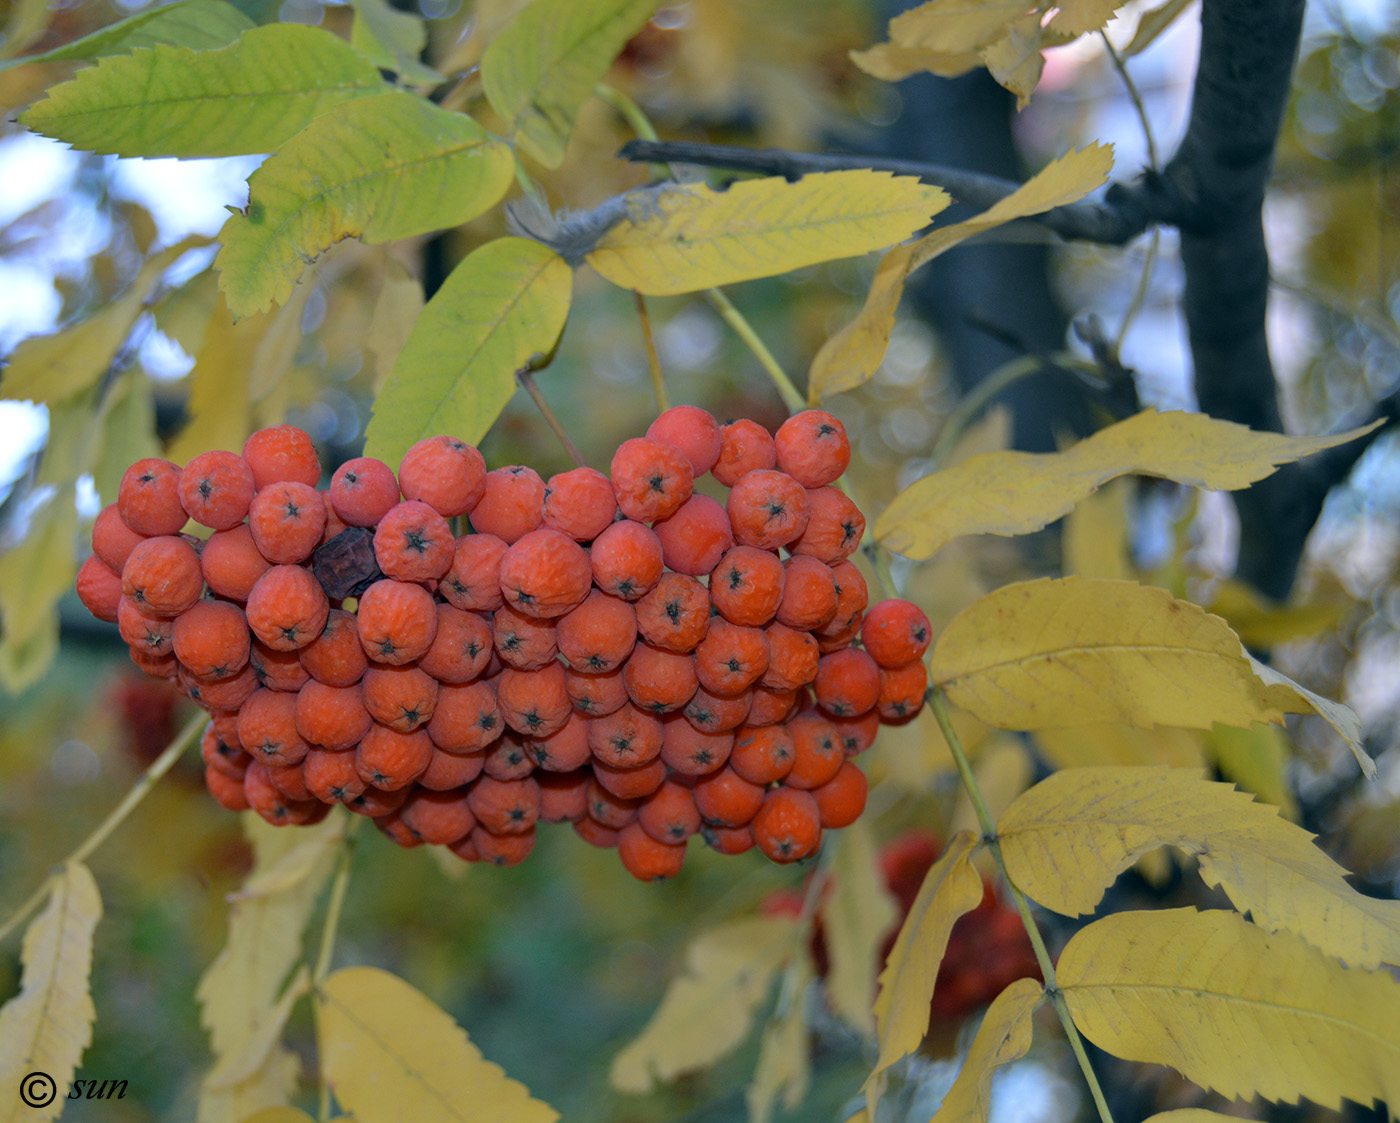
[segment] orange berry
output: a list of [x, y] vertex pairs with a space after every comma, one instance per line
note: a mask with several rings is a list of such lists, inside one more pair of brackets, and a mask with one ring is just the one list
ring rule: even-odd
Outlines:
[[319, 482], [321, 475], [321, 466], [309, 434], [295, 427], [283, 424], [259, 430], [248, 437], [241, 453], [252, 471], [256, 488], [260, 490], [278, 482], [298, 482], [314, 488]]
[[906, 600], [888, 599], [872, 607], [865, 616], [861, 630], [861, 641], [868, 654], [883, 668], [900, 667], [923, 657], [932, 638], [931, 626], [927, 617], [917, 606]]
[[500, 608], [504, 602], [500, 587], [500, 563], [507, 547], [506, 542], [492, 534], [478, 533], [457, 538], [452, 563], [440, 584], [439, 591], [449, 603], [464, 611], [493, 612]]
[[600, 785], [613, 794], [624, 799], [646, 799], [659, 788], [667, 776], [667, 767], [659, 757], [642, 765], [629, 768], [618, 768], [598, 760], [593, 763], [594, 775]]
[[558, 653], [556, 624], [552, 619], [541, 619], [525, 614], [508, 604], [496, 611], [492, 626], [493, 644], [502, 661], [512, 667], [523, 670], [537, 669], [553, 662]]
[[727, 512], [716, 500], [704, 495], [693, 495], [672, 516], [657, 521], [653, 528], [661, 544], [664, 565], [675, 572], [700, 577], [710, 572], [735, 542]]
[[144, 656], [169, 656], [174, 659], [172, 642], [173, 624], [171, 620], [149, 615], [144, 607], [129, 596], [123, 596], [118, 604], [117, 623], [121, 638], [133, 649], [133, 653], [139, 652]]
[[544, 737], [564, 726], [571, 712], [571, 704], [566, 688], [564, 667], [554, 660], [539, 668], [530, 670], [504, 669], [496, 683], [498, 707], [507, 725], [518, 732], [534, 737]]
[[852, 716], [867, 712], [875, 706], [880, 694], [881, 682], [880, 669], [868, 653], [853, 647], [822, 656], [820, 660], [814, 686], [817, 703], [826, 712], [835, 716]]
[[320, 543], [326, 517], [324, 501], [316, 490], [308, 485], [284, 481], [257, 492], [249, 509], [248, 524], [259, 551], [273, 564], [296, 564], [308, 559]]
[[825, 784], [811, 790], [811, 794], [818, 806], [821, 826], [826, 829], [838, 829], [848, 826], [856, 821], [864, 810], [868, 792], [868, 784], [865, 776], [857, 766], [848, 760], [844, 762], [834, 778]]
[[821, 845], [822, 831], [820, 811], [816, 800], [809, 792], [780, 787], [768, 793], [751, 824], [756, 845], [774, 862], [789, 863], [814, 854]]
[[564, 725], [546, 736], [528, 735], [525, 740], [525, 752], [539, 769], [556, 772], [569, 772], [580, 768], [591, 760], [591, 752], [587, 738], [588, 719], [577, 711], [571, 711]]
[[686, 720], [698, 730], [712, 733], [732, 731], [744, 723], [748, 716], [752, 703], [752, 691], [746, 691], [730, 696], [721, 696], [708, 691], [702, 683], [683, 711]]
[[735, 540], [741, 544], [767, 550], [777, 549], [795, 541], [804, 533], [809, 517], [809, 502], [807, 493], [800, 484], [785, 473], [773, 470], [756, 470], [741, 477], [732, 487], [726, 500], [726, 508], [733, 530]]
[[928, 685], [927, 671], [922, 661], [917, 659], [903, 667], [880, 668], [880, 686], [876, 704], [879, 715], [883, 721], [894, 723], [904, 722], [912, 718], [922, 709]]
[[853, 563], [843, 560], [831, 566], [837, 594], [837, 610], [830, 623], [817, 631], [818, 636], [837, 635], [851, 628], [853, 623], [858, 623], [869, 602], [868, 588], [864, 577]]
[[696, 804], [705, 822], [718, 826], [735, 827], [748, 824], [764, 802], [764, 787], [741, 778], [730, 766], [703, 776], [696, 780], [693, 791]]
[[694, 661], [689, 655], [673, 652], [646, 644], [638, 644], [624, 667], [623, 678], [630, 700], [640, 709], [658, 715], [682, 709], [692, 698], [698, 685]]
[[367, 786], [356, 770], [355, 763], [356, 755], [354, 751], [339, 750], [335, 751], [312, 747], [302, 762], [303, 776], [307, 789], [313, 797], [327, 804], [344, 803], [357, 798], [363, 794]]
[[314, 800], [315, 796], [308, 789], [305, 782], [302, 762], [291, 765], [279, 765], [265, 760], [262, 764], [266, 770], [269, 782], [289, 800], [299, 803]]
[[795, 690], [814, 681], [818, 668], [819, 655], [817, 641], [810, 633], [775, 622], [765, 628], [769, 643], [770, 660], [761, 681], [763, 686], [782, 691]]
[[823, 410], [806, 410], [793, 415], [774, 434], [778, 466], [807, 488], [817, 488], [832, 483], [844, 473], [850, 461], [851, 449], [842, 422]]
[[148, 652], [134, 648], [128, 648], [128, 654], [133, 664], [145, 674], [158, 679], [172, 679], [177, 675], [180, 668], [172, 650], [168, 650], [164, 654]]
[[713, 476], [726, 487], [732, 487], [744, 475], [752, 471], [771, 469], [777, 464], [776, 447], [773, 438], [763, 426], [749, 419], [740, 419], [725, 423], [720, 428], [721, 445], [718, 460], [712, 467]]
[[136, 462], [127, 469], [120, 482], [117, 505], [121, 518], [132, 531], [143, 536], [169, 536], [178, 534], [189, 519], [180, 500], [181, 469], [170, 461], [158, 458], [145, 458]]
[[501, 560], [500, 573], [501, 590], [508, 603], [525, 614], [539, 618], [556, 618], [582, 603], [590, 590], [592, 574], [589, 553], [566, 535], [552, 528], [546, 527], [525, 534], [507, 549]]
[[806, 492], [808, 503], [808, 518], [805, 528], [789, 547], [792, 554], [811, 556], [832, 566], [849, 557], [858, 547], [865, 528], [865, 519], [853, 501], [843, 493], [831, 487], [820, 487]]
[[729, 766], [741, 777], [753, 783], [765, 785], [784, 779], [792, 769], [795, 755], [795, 748], [792, 736], [782, 725], [755, 726], [747, 725], [740, 728], [735, 734], [733, 750], [729, 758]]
[[329, 492], [318, 492], [321, 498], [325, 516], [325, 524], [318, 547], [325, 545], [351, 527], [338, 514], [331, 502]]
[[262, 688], [254, 691], [239, 709], [237, 723], [238, 738], [244, 749], [257, 759], [282, 765], [298, 764], [305, 756], [310, 747], [298, 732], [295, 717], [297, 695]]
[[361, 643], [368, 657], [374, 662], [400, 665], [416, 661], [428, 651], [436, 635], [437, 623], [436, 606], [431, 594], [417, 584], [386, 579], [374, 583], [359, 600], [357, 608], [357, 628]]
[[[226, 711], [237, 710], [260, 685], [250, 665], [246, 665], [238, 673], [226, 679], [201, 682], [193, 678], [184, 667], [179, 668], [182, 686], [195, 701], [212, 711]], [[174, 660], [173, 651], [170, 658]]]
[[730, 756], [734, 741], [733, 734], [727, 731], [708, 732], [697, 729], [682, 715], [669, 715], [663, 722], [663, 735], [660, 759], [675, 772], [681, 775], [696, 776], [715, 771], [723, 766]]
[[328, 811], [328, 806], [315, 800], [298, 801], [290, 799], [272, 784], [268, 769], [261, 760], [253, 760], [244, 776], [244, 792], [249, 806], [270, 824], [279, 826], [296, 825], [307, 825], [321, 820]]
[[399, 484], [391, 468], [380, 460], [370, 457], [357, 457], [342, 463], [333, 474], [326, 496], [335, 514], [348, 526], [373, 527], [398, 503], [400, 494]]
[[361, 686], [364, 707], [374, 720], [399, 732], [407, 733], [426, 725], [433, 716], [439, 692], [439, 682], [415, 665], [374, 666], [366, 671]]
[[590, 553], [593, 581], [600, 590], [628, 601], [635, 601], [653, 589], [661, 578], [664, 566], [661, 543], [654, 532], [640, 523], [625, 519], [612, 524], [593, 541]]
[[[469, 837], [474, 845], [479, 860], [500, 867], [510, 867], [522, 863], [534, 849], [536, 833], [533, 827], [523, 831], [500, 835], [485, 829], [479, 825]], [[460, 842], [453, 847], [461, 846]]]
[[244, 788], [244, 773], [239, 773], [236, 777], [211, 768], [205, 768], [205, 781], [207, 789], [217, 802], [227, 810], [238, 812], [248, 810], [250, 806]]
[[662, 742], [662, 724], [659, 718], [638, 709], [629, 703], [608, 715], [590, 718], [587, 732], [590, 749], [599, 760], [617, 767], [637, 767], [659, 756]]
[[543, 519], [547, 525], [580, 542], [591, 542], [612, 523], [617, 514], [617, 504], [610, 480], [600, 472], [587, 466], [555, 474], [547, 483], [543, 503]]
[[426, 769], [432, 757], [433, 745], [425, 731], [401, 732], [375, 722], [356, 748], [356, 769], [368, 786], [384, 791], [399, 791], [414, 782]]
[[113, 572], [120, 574], [133, 548], [146, 537], [131, 529], [122, 519], [117, 504], [112, 504], [102, 510], [95, 519], [92, 532], [92, 541], [94, 552]]
[[731, 856], [745, 853], [754, 846], [754, 837], [749, 824], [732, 828], [707, 825], [702, 828], [702, 836], [709, 847], [722, 854]]
[[534, 762], [527, 753], [522, 739], [515, 731], [508, 730], [501, 738], [485, 751], [484, 762], [484, 774], [497, 780], [509, 780], [520, 779], [532, 774], [535, 769]]
[[471, 812], [464, 792], [439, 792], [418, 788], [410, 793], [398, 812], [398, 818], [418, 840], [430, 845], [448, 845], [470, 833], [476, 825], [475, 815]]
[[77, 595], [94, 617], [109, 623], [116, 623], [119, 603], [123, 595], [122, 577], [107, 566], [95, 552], [87, 558], [79, 568], [75, 581]]
[[726, 620], [739, 626], [759, 627], [772, 620], [782, 598], [784, 587], [784, 566], [773, 553], [747, 546], [737, 546], [727, 552], [709, 577], [710, 599]]
[[448, 436], [433, 436], [418, 442], [404, 455], [398, 476], [406, 499], [422, 501], [446, 518], [468, 514], [478, 505], [486, 491], [486, 470], [484, 458], [476, 448], [457, 438]]
[[613, 456], [610, 467], [610, 476], [620, 509], [627, 518], [639, 522], [649, 522], [670, 517], [691, 496], [693, 488], [693, 472], [688, 457], [674, 446], [644, 437], [625, 440]]
[[403, 823], [398, 809], [385, 815], [374, 817], [372, 821], [384, 836], [392, 841], [397, 845], [405, 849], [411, 849], [423, 845], [422, 841]]
[[308, 743], [333, 751], [344, 751], [355, 747], [369, 732], [372, 722], [359, 684], [345, 687], [330, 686], [313, 680], [304, 685], [297, 694], [294, 714], [297, 731]]
[[245, 523], [229, 529], [217, 531], [208, 538], [200, 555], [202, 573], [211, 590], [220, 596], [242, 602], [246, 601], [259, 578], [271, 568], [271, 564], [258, 549], [250, 529]]
[[443, 683], [465, 683], [474, 680], [484, 672], [489, 662], [493, 645], [491, 624], [480, 614], [460, 610], [449, 604], [437, 603], [437, 629], [433, 642], [417, 664], [422, 671]]
[[555, 628], [559, 651], [574, 669], [590, 673], [606, 672], [622, 665], [634, 649], [637, 633], [636, 612], [630, 603], [594, 589], [582, 603], [559, 618]]
[[604, 825], [586, 814], [583, 818], [573, 821], [575, 832], [587, 843], [600, 849], [615, 848], [618, 842], [619, 830]]
[[618, 797], [599, 784], [595, 776], [588, 784], [587, 796], [588, 818], [614, 830], [619, 830], [635, 820], [641, 804], [641, 800]]
[[359, 640], [356, 615], [343, 609], [330, 609], [320, 635], [298, 651], [298, 657], [303, 667], [312, 678], [329, 686], [346, 687], [359, 682], [369, 664]]
[[565, 684], [574, 708], [580, 713], [589, 717], [600, 717], [614, 712], [629, 701], [621, 668], [601, 673], [585, 673], [570, 668], [566, 673]]
[[506, 727], [498, 706], [494, 688], [487, 681], [468, 684], [440, 686], [434, 712], [427, 728], [429, 736], [440, 748], [457, 753], [465, 753], [483, 749], [499, 737]]
[[728, 697], [742, 693], [759, 680], [768, 668], [770, 653], [767, 635], [762, 629], [733, 624], [721, 617], [711, 618], [706, 636], [694, 652], [695, 670], [701, 686], [713, 694]]
[[685, 855], [685, 846], [659, 842], [646, 832], [639, 823], [633, 822], [619, 832], [617, 847], [619, 858], [625, 868], [639, 880], [650, 882], [661, 881], [677, 875], [681, 870]]
[[710, 471], [719, 459], [722, 445], [719, 426], [714, 417], [704, 409], [690, 405], [678, 405], [665, 410], [646, 430], [646, 437], [674, 446], [684, 453], [691, 466], [693, 477], [697, 478]]
[[329, 603], [323, 590], [309, 570], [296, 565], [278, 565], [267, 570], [258, 580], [249, 594], [245, 610], [248, 623], [253, 632], [267, 647], [280, 651], [293, 651], [307, 646], [321, 634], [329, 616]]
[[847, 717], [828, 717], [837, 731], [843, 751], [847, 757], [857, 755], [867, 749], [873, 744], [880, 725], [880, 715], [878, 710], [871, 710], [864, 714]]
[[793, 711], [798, 699], [797, 689], [782, 691], [760, 684], [752, 690], [752, 703], [746, 724], [757, 726], [764, 726], [784, 722]]
[[[403, 788], [387, 791], [367, 785], [359, 795], [342, 801], [343, 805], [352, 812], [370, 818], [376, 818], [393, 814], [401, 807], [407, 796], [408, 788]], [[350, 755], [358, 757], [358, 753]]]
[[241, 779], [252, 758], [237, 743], [229, 744], [220, 737], [212, 723], [202, 736], [200, 746], [201, 757], [206, 767], [232, 777]]
[[480, 826], [497, 835], [525, 833], [532, 830], [538, 818], [540, 797], [538, 783], [531, 777], [513, 780], [499, 780], [483, 775], [473, 784], [468, 796], [469, 805]]
[[835, 776], [845, 758], [842, 738], [836, 727], [816, 712], [805, 712], [787, 721], [786, 727], [794, 742], [794, 765], [785, 779], [786, 786], [806, 790], [820, 786]]
[[194, 674], [205, 678], [222, 679], [231, 677], [247, 664], [251, 647], [251, 636], [243, 612], [234, 604], [204, 599], [176, 618], [172, 630], [172, 642], [177, 658]]
[[823, 655], [846, 649], [857, 639], [864, 615], [859, 612], [845, 627], [838, 630], [823, 629], [815, 633], [817, 639], [819, 652]]
[[192, 607], [203, 593], [204, 581], [199, 558], [194, 549], [184, 538], [176, 536], [159, 536], [145, 539], [133, 548], [122, 571], [122, 591], [146, 613], [159, 617], [175, 617]]
[[238, 525], [247, 515], [256, 490], [252, 471], [242, 457], [227, 451], [209, 451], [194, 457], [181, 473], [178, 490], [182, 506], [189, 518], [211, 529], [226, 530]]
[[537, 774], [536, 779], [540, 789], [540, 804], [538, 821], [548, 823], [577, 822], [587, 814], [587, 792], [591, 774], [589, 770], [580, 768], [569, 772], [545, 772]]
[[374, 554], [380, 569], [386, 576], [399, 581], [425, 582], [442, 578], [447, 574], [454, 560], [456, 544], [447, 521], [428, 504], [415, 500], [406, 500], [395, 505], [380, 521], [374, 533]]
[[467, 753], [453, 753], [434, 747], [428, 768], [418, 777], [417, 783], [420, 788], [444, 792], [462, 788], [476, 779], [483, 772], [486, 750], [479, 750]]
[[636, 602], [636, 621], [638, 630], [648, 643], [669, 651], [688, 654], [696, 649], [708, 630], [711, 606], [707, 589], [693, 577], [677, 573], [665, 573], [651, 591]]
[[656, 841], [675, 845], [682, 844], [700, 829], [702, 821], [692, 790], [668, 779], [638, 809], [638, 823]]
[[472, 511], [470, 517], [473, 528], [479, 533], [495, 535], [509, 545], [541, 525], [545, 486], [534, 469], [522, 466], [508, 466], [486, 473], [483, 496]]
[[780, 623], [795, 629], [809, 630], [827, 625], [836, 615], [838, 604], [835, 582], [831, 567], [819, 560], [807, 555], [795, 555], [784, 562], [785, 576], [782, 597], [775, 615]]

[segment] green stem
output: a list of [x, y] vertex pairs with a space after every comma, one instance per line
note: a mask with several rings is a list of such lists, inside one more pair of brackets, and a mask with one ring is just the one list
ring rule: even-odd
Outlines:
[[[348, 888], [357, 832], [363, 820], [361, 816], [353, 816], [346, 827], [333, 879], [320, 939], [319, 949], [312, 976], [312, 987], [319, 1003], [319, 991], [330, 971], [339, 924]], [[325, 1079], [324, 1064], [322, 1064], [319, 1079], [319, 1093], [318, 1116], [320, 1123], [328, 1123], [331, 1110], [331, 1091]]]
[[[651, 141], [659, 140], [658, 134], [644, 111], [634, 100], [622, 91], [601, 82], [595, 89], [595, 93], [615, 110], [627, 123], [639, 139]], [[648, 163], [650, 174], [657, 179], [675, 178], [670, 164], [661, 163]]]
[[658, 413], [664, 412], [669, 408], [670, 404], [649, 315], [644, 296], [639, 292], [634, 292], [635, 302], [648, 361], [648, 366]]
[[[77, 848], [58, 864], [58, 868], [84, 861], [95, 852], [135, 809], [160, 779], [165, 775], [188, 746], [203, 732], [209, 721], [208, 714], [200, 712], [187, 723], [163, 751], [142, 774], [124, 798]], [[0, 928], [0, 941], [9, 935], [45, 900], [54, 879], [52, 874]]]
[[1053, 963], [1025, 896], [1009, 877], [996, 833], [994, 821], [951, 720], [943, 694], [938, 687], [931, 687], [928, 694], [928, 701], [952, 755], [975, 812], [979, 825], [1002, 878], [1012, 895], [1030, 941], [1043, 977], [1045, 987], [1090, 1090], [1102, 1123], [1114, 1123], [1109, 1108], [1062, 993], [1057, 984]]
[[750, 323], [721, 290], [714, 288], [705, 291], [704, 296], [720, 316], [740, 338], [754, 355], [769, 377], [789, 412], [798, 412], [806, 409], [806, 402], [770, 351], [757, 334]]

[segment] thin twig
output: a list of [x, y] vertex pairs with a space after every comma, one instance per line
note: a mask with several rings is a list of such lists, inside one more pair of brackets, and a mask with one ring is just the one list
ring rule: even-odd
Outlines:
[[806, 408], [805, 400], [748, 321], [721, 290], [714, 288], [705, 291], [704, 296], [721, 317], [741, 339], [758, 360], [772, 382], [784, 404], [790, 412], [797, 412]]
[[566, 451], [578, 467], [587, 466], [580, 452], [568, 436], [557, 416], [544, 398], [535, 381], [531, 370], [527, 367], [517, 371], [517, 379], [531, 397], [540, 411], [544, 419], [564, 447]]
[[659, 413], [667, 411], [670, 404], [650, 319], [644, 296], [639, 292], [634, 291], [635, 303], [648, 362], [648, 366], [657, 407]]

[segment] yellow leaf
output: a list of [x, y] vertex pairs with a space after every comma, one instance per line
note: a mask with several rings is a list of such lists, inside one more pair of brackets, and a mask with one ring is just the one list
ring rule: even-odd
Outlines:
[[293, 1007], [298, 1000], [310, 991], [310, 976], [304, 965], [289, 983], [276, 1003], [264, 1013], [241, 1051], [224, 1056], [205, 1078], [204, 1086], [206, 1090], [216, 1092], [228, 1091], [255, 1078], [273, 1055]]
[[957, 1077], [930, 1123], [986, 1123], [989, 1117], [991, 1084], [995, 1069], [1025, 1056], [1030, 1047], [1032, 1038], [1032, 1015], [1045, 996], [1041, 983], [1029, 978], [1022, 978], [1011, 983], [992, 1002], [984, 1016]]
[[855, 319], [827, 341], [814, 360], [809, 376], [811, 401], [815, 403], [827, 396], [855, 388], [872, 377], [883, 359], [908, 274], [961, 240], [1016, 218], [1036, 214], [1082, 197], [1103, 183], [1112, 164], [1111, 147], [1094, 145], [1054, 161], [1013, 193], [973, 219], [938, 229], [915, 243], [890, 249], [882, 258], [863, 307]]
[[[60, 1092], [68, 1088], [91, 1037], [96, 1012], [89, 992], [94, 930], [103, 910], [97, 886], [86, 866], [70, 862], [54, 877], [47, 907], [28, 925], [22, 947], [23, 973], [20, 992], [0, 1009], [0, 1089], [0, 1120], [9, 1123], [56, 1119], [66, 1103]], [[51, 1090], [56, 1095], [50, 1104], [31, 1109], [16, 1092], [27, 1089], [38, 1102]], [[46, 1074], [50, 1079], [46, 1089], [43, 1082], [33, 1083], [35, 1074]]]
[[1113, 478], [1129, 474], [1154, 476], [1209, 489], [1238, 490], [1271, 474], [1277, 466], [1355, 439], [1375, 426], [1370, 426], [1331, 436], [1299, 438], [1253, 430], [1201, 414], [1147, 411], [1104, 429], [1063, 452], [1036, 454], [1012, 451], [987, 454], [919, 479], [897, 497], [875, 523], [875, 537], [890, 549], [914, 558], [927, 558], [952, 539], [964, 534], [989, 533], [1007, 536], [1037, 531], [1068, 512], [1076, 503]]
[[970, 861], [979, 841], [975, 833], [963, 831], [953, 836], [943, 853], [928, 872], [879, 977], [879, 993], [874, 1006], [879, 1048], [878, 1058], [866, 1086], [868, 1092], [877, 1076], [901, 1058], [914, 1052], [923, 1040], [928, 1025], [930, 1001], [951, 930], [957, 919], [982, 903], [984, 884]]
[[1111, 579], [1132, 580], [1135, 575], [1128, 548], [1127, 501], [1132, 486], [1129, 480], [1112, 482], [1084, 499], [1066, 515], [1062, 540], [1064, 575]]
[[1302, 1096], [1336, 1111], [1345, 1097], [1369, 1108], [1377, 1099], [1393, 1106], [1400, 1100], [1400, 984], [1386, 974], [1343, 967], [1289, 933], [1267, 933], [1230, 911], [1197, 912], [1189, 908], [1113, 914], [1076, 933], [1064, 950], [1057, 966], [1057, 977], [1077, 1027], [1100, 1048], [1128, 1060], [1169, 1065], [1194, 1082], [1230, 1098], [1258, 1097], [1293, 1104]]
[[70, 483], [55, 492], [43, 505], [32, 512], [27, 533], [19, 543], [0, 553], [0, 611], [3, 615], [4, 627], [0, 645], [7, 649], [15, 649], [33, 639], [50, 623], [58, 598], [72, 585], [76, 567], [77, 527], [76, 488]]
[[736, 1047], [749, 1034], [755, 1009], [768, 993], [774, 976], [793, 948], [797, 928], [793, 919], [781, 917], [752, 917], [725, 923], [698, 936], [687, 951], [685, 973], [675, 979], [642, 1033], [615, 1056], [610, 1073], [611, 1084], [622, 1092], [645, 1093], [683, 1073], [704, 1068]]
[[1112, 19], [1117, 10], [1125, 4], [1127, 0], [1059, 0], [1056, 14], [1050, 22], [1052, 28], [1067, 35], [1076, 36], [1100, 29]]
[[397, 358], [411, 334], [425, 303], [422, 285], [397, 260], [386, 256], [383, 268], [383, 276], [363, 345], [373, 360], [375, 390], [382, 389]]
[[1358, 606], [1353, 600], [1340, 598], [1300, 604], [1279, 605], [1268, 603], [1250, 587], [1234, 579], [1219, 581], [1208, 607], [1209, 611], [1226, 619], [1249, 649], [1262, 650], [1297, 639], [1308, 638], [1336, 630]]
[[1257, 724], [1246, 730], [1219, 725], [1204, 738], [1206, 750], [1222, 776], [1267, 803], [1278, 807], [1281, 815], [1291, 821], [1297, 821], [1299, 813], [1286, 773], [1287, 764], [1291, 751], [1283, 732], [1274, 726]]
[[1272, 694], [1287, 699], [1283, 704], [1287, 712], [1309, 712], [1317, 714], [1343, 739], [1357, 760], [1365, 776], [1373, 781], [1378, 773], [1374, 762], [1364, 749], [1362, 725], [1359, 716], [1346, 705], [1327, 699], [1299, 684], [1281, 672], [1256, 660], [1252, 655], [1247, 657], [1254, 674], [1269, 687]]
[[759, 1053], [752, 1082], [746, 1091], [749, 1123], [769, 1123], [780, 1099], [785, 1111], [795, 1111], [805, 1098], [810, 1086], [811, 1072], [805, 996], [815, 976], [814, 966], [806, 949], [802, 949], [793, 959], [787, 970], [783, 989], [791, 998], [786, 1010], [779, 1013], [765, 1028], [760, 1040]]
[[358, 967], [335, 971], [318, 990], [317, 1035], [323, 1072], [338, 1102], [361, 1123], [434, 1123], [466, 1120], [507, 1123], [548, 1123], [560, 1117], [550, 1106], [531, 1098], [527, 1087], [507, 1077], [500, 1067], [486, 1060], [450, 1016], [404, 980], [378, 968]]
[[1154, 729], [1140, 729], [1121, 724], [1098, 724], [1065, 728], [1036, 730], [1034, 738], [1043, 755], [1057, 769], [1096, 765], [1144, 766], [1155, 765], [1199, 769], [1205, 764], [1206, 752], [1202, 734], [1198, 731], [1165, 727]]
[[885, 940], [900, 913], [883, 880], [869, 824], [863, 817], [839, 834], [835, 842], [831, 889], [821, 906], [821, 916], [831, 963], [826, 985], [832, 1011], [867, 1035], [873, 1028], [873, 1002], [876, 977], [881, 966], [879, 956]]
[[1140, 53], [1153, 43], [1179, 16], [1193, 4], [1195, 0], [1165, 0], [1165, 2], [1145, 13], [1140, 17], [1132, 39], [1127, 46], [1120, 51], [1120, 56], [1125, 59]]
[[1044, 41], [1044, 32], [1037, 13], [1032, 13], [1010, 25], [1005, 37], [983, 49], [981, 55], [990, 74], [1000, 85], [1017, 95], [1018, 109], [1026, 107], [1045, 67], [1041, 47], [1051, 45]]
[[811, 174], [791, 184], [779, 176], [742, 181], [721, 192], [699, 183], [630, 196], [628, 217], [602, 237], [586, 260], [614, 284], [650, 295], [685, 293], [760, 277], [773, 276], [819, 262], [858, 255], [892, 245], [922, 227], [949, 203], [947, 193], [913, 179], [865, 169]]
[[241, 1123], [315, 1123], [311, 1116], [300, 1110], [292, 1107], [283, 1106], [260, 1110], [242, 1120]]
[[165, 455], [182, 466], [207, 449], [238, 451], [251, 430], [249, 381], [252, 376], [253, 354], [260, 336], [266, 329], [269, 317], [259, 316], [236, 323], [220, 294], [207, 324], [202, 346], [195, 356], [186, 408], [190, 418], [172, 442]]
[[876, 78], [888, 82], [896, 82], [916, 73], [926, 71], [941, 77], [956, 77], [980, 66], [982, 61], [976, 52], [951, 53], [920, 47], [906, 47], [890, 42], [875, 45], [866, 51], [849, 51], [849, 57], [862, 70]]
[[1203, 880], [1224, 890], [1232, 903], [1268, 931], [1290, 930], [1326, 953], [1354, 966], [1373, 968], [1383, 963], [1400, 965], [1400, 902], [1379, 900], [1359, 893], [1345, 881], [1345, 870], [1314, 845], [1311, 834], [1279, 817], [1276, 809], [1227, 784], [1207, 782], [1192, 772], [1160, 768], [1109, 767], [1065, 770], [1054, 774], [1020, 797], [999, 819], [998, 833], [1010, 880], [1044, 906], [1074, 916], [1092, 911], [1116, 876], [1145, 853], [1170, 844], [1197, 856]]
[[890, 20], [889, 33], [892, 41], [906, 47], [920, 46], [945, 52], [978, 51], [1002, 38], [1011, 23], [1026, 14], [1027, 4], [1022, 0], [931, 0]]

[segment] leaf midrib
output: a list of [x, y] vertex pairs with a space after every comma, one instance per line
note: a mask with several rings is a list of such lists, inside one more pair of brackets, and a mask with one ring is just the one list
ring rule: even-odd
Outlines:
[[[345, 91], [362, 90], [372, 97], [376, 86], [384, 86], [386, 91], [391, 88], [376, 77], [375, 83], [349, 83], [312, 87], [296, 87], [216, 94], [204, 93], [197, 95], [157, 98], [127, 103], [108, 102], [98, 107], [45, 114], [36, 113], [33, 119], [38, 123], [148, 108], [152, 106], [170, 107], [202, 102], [223, 102], [231, 100], [276, 97], [308, 97]], [[40, 102], [30, 113], [40, 109], [44, 103]]]

